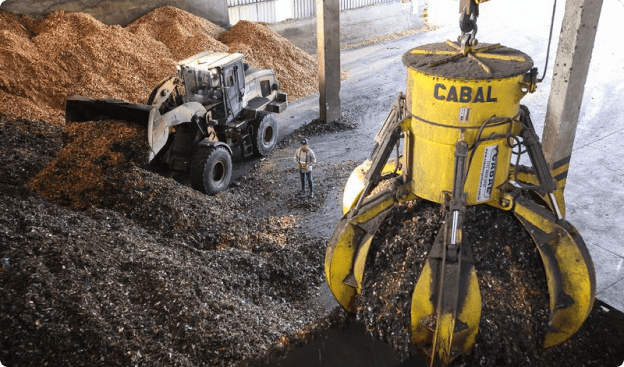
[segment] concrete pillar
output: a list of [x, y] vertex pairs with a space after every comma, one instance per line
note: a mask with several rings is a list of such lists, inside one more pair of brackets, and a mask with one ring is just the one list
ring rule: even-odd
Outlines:
[[571, 155], [586, 81], [603, 0], [567, 0], [554, 69], [551, 91], [548, 103], [542, 140], [546, 160], [550, 168], [558, 171], [559, 178], [564, 180], [567, 175], [567, 168]]
[[319, 91], [320, 95], [319, 100], [320, 118], [322, 121], [329, 122], [339, 120], [341, 115], [340, 102], [340, 19], [340, 0], [316, 0], [317, 34], [317, 53], [319, 69]]

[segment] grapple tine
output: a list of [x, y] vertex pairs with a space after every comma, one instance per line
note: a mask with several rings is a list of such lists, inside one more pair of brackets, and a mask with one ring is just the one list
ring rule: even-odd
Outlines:
[[412, 342], [429, 353], [431, 366], [445, 366], [461, 354], [469, 354], [473, 348], [478, 330], [481, 312], [481, 298], [475, 269], [469, 246], [463, 239], [463, 217], [466, 207], [466, 195], [464, 191], [466, 159], [468, 154], [468, 146], [461, 135], [461, 139], [456, 145], [453, 188], [450, 199], [445, 203], [449, 208], [443, 226], [439, 231], [413, 293], [411, 310]]
[[528, 231], [537, 245], [546, 271], [547, 281], [549, 291], [550, 315], [549, 326], [543, 345], [546, 348], [563, 343], [579, 329], [591, 311], [595, 299], [596, 289], [594, 265], [585, 243], [575, 227], [562, 218], [558, 220], [554, 214], [545, 208], [522, 197], [515, 199], [514, 213]]
[[[403, 114], [404, 97], [399, 93], [391, 111], [376, 138], [378, 142], [374, 149], [368, 164], [359, 165], [351, 175], [345, 188], [345, 196], [347, 204], [343, 198], [343, 215], [329, 240], [325, 260], [325, 273], [329, 287], [338, 301], [347, 311], [355, 312], [353, 301], [360, 291], [366, 258], [375, 233], [400, 196], [402, 200], [415, 199], [407, 190], [401, 189], [402, 195], [397, 195], [399, 190], [404, 184], [404, 178], [397, 177], [399, 168], [399, 156], [394, 164], [388, 162], [393, 149], [398, 146], [401, 135], [401, 118]], [[368, 195], [379, 185], [382, 180], [384, 186], [376, 194]], [[393, 174], [384, 178], [381, 174], [393, 170]]]
[[389, 185], [386, 189], [363, 200], [359, 210], [354, 208], [345, 214], [340, 220], [329, 241], [325, 258], [325, 274], [329, 287], [337, 300], [347, 311], [355, 312], [354, 300], [361, 287], [361, 283], [367, 254], [374, 235], [378, 228], [392, 208], [396, 203], [396, 185]]
[[454, 261], [444, 258], [444, 246], [443, 239], [445, 235], [444, 226], [438, 235], [414, 290], [412, 297], [411, 313], [412, 341], [416, 346], [424, 350], [429, 354], [431, 365], [446, 365], [461, 354], [470, 354], [475, 342], [481, 315], [481, 297], [476, 272], [468, 244], [462, 244], [461, 255]]

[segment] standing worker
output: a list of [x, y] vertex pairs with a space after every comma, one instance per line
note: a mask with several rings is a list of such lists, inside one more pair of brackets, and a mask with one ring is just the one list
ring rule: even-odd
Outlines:
[[312, 165], [316, 163], [316, 158], [314, 152], [308, 146], [308, 142], [306, 138], [302, 138], [300, 142], [301, 146], [297, 149], [295, 153], [294, 160], [298, 167], [300, 172], [301, 188], [300, 193], [301, 195], [305, 194], [306, 180], [310, 190], [310, 197], [314, 198], [314, 188], [312, 176]]

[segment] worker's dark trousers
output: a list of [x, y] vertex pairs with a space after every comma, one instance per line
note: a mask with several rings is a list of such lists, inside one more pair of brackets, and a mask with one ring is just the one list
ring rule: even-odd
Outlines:
[[307, 182], [311, 193], [314, 192], [314, 186], [312, 178], [312, 171], [306, 172], [301, 172], [300, 170], [301, 190], [304, 191], [305, 189], [305, 184], [307, 180]]

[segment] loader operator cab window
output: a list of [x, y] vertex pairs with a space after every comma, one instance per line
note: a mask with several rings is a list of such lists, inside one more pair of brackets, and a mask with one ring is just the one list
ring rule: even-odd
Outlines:
[[262, 97], [266, 97], [271, 94], [271, 89], [270, 82], [269, 80], [265, 80], [260, 82], [260, 85]]
[[230, 87], [234, 86], [234, 74], [233, 76], [232, 71], [231, 69], [227, 71], [226, 72], [225, 77], [225, 81], [226, 87]]
[[194, 93], [194, 91], [197, 87], [197, 81], [195, 75], [193, 71], [185, 67], [184, 72], [183, 70], [182, 76], [184, 79], [184, 83], [186, 88]]

